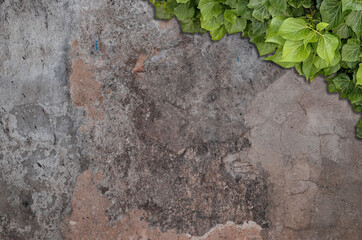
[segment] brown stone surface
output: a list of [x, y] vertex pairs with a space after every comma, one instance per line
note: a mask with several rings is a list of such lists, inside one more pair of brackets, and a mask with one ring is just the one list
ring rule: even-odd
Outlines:
[[171, 240], [169, 239], [185, 240], [261, 240], [260, 233], [261, 227], [253, 222], [244, 223], [243, 225], [236, 225], [232, 222], [228, 222], [223, 225], [218, 225], [208, 231], [204, 236], [198, 237], [193, 237], [188, 234], [178, 234], [172, 231], [162, 232], [158, 228], [150, 227], [146, 220], [147, 218], [147, 212], [140, 210], [133, 210], [126, 214], [120, 221], [115, 224], [111, 224], [105, 213], [110, 205], [111, 207], [111, 202], [100, 195], [96, 186], [103, 177], [99, 172], [93, 176], [91, 171], [87, 170], [78, 177], [71, 202], [72, 206], [72, 215], [66, 219], [66, 225], [63, 230], [66, 237], [65, 239], [69, 239], [90, 240], [94, 239], [101, 240], [107, 240], [111, 239], [118, 240], [140, 239], [161, 240]]
[[137, 72], [141, 72], [142, 71], [144, 67], [144, 63], [147, 58], [147, 55], [143, 54], [140, 54], [136, 63], [132, 71], [133, 73]]
[[[70, 84], [70, 91], [73, 104], [77, 106], [81, 106], [85, 107], [88, 115], [91, 119], [98, 120], [104, 120], [104, 115], [103, 111], [99, 109], [103, 100], [101, 89], [101, 84], [96, 81], [92, 73], [93, 69], [88, 65], [81, 59], [75, 59], [72, 63], [72, 72], [69, 78]], [[75, 43], [78, 41], [74, 41]]]

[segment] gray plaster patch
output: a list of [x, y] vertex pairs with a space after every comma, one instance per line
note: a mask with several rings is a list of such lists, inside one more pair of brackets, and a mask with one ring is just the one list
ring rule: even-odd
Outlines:
[[50, 141], [54, 141], [53, 133], [51, 127], [49, 120], [49, 116], [41, 106], [37, 105], [21, 105], [23, 106], [18, 106], [12, 109], [10, 113], [16, 117], [16, 130], [18, 134], [25, 138], [31, 138], [36, 141], [41, 141], [45, 142]]

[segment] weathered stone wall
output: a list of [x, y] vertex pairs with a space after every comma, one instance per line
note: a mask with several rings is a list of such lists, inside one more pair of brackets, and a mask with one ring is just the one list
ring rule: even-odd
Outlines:
[[218, 42], [212, 42], [207, 35], [182, 34], [176, 21], [154, 21], [152, 6], [146, 1], [117, 0], [111, 1], [40, 1], [4, 0], [0, 5], [0, 239], [194, 239], [358, 239], [361, 234], [361, 178], [362, 142], [355, 138], [353, 128], [359, 117], [338, 95], [327, 94], [326, 85], [321, 77], [310, 84], [290, 70], [284, 70], [259, 58], [253, 45], [238, 35], [229, 36]]

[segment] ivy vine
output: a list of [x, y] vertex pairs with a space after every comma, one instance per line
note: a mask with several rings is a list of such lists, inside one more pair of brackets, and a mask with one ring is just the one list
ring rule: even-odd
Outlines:
[[[299, 74], [304, 76], [309, 82], [319, 75], [327, 76], [328, 88], [329, 92], [339, 92], [342, 98], [348, 98], [356, 112], [362, 113], [362, 55], [361, 51], [362, 29], [362, 0], [149, 0], [155, 7], [156, 18], [168, 20], [176, 16], [180, 23], [183, 31], [189, 33], [202, 33], [209, 32], [213, 40], [217, 41], [221, 39], [227, 34], [233, 34], [241, 32], [243, 37], [248, 37], [256, 46], [261, 56], [268, 55], [263, 59], [274, 62], [285, 68], [295, 67]], [[362, 139], [362, 116], [357, 126], [357, 136]]]

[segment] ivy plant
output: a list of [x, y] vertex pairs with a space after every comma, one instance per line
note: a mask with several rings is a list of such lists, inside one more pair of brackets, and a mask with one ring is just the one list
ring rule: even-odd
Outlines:
[[[149, 0], [155, 7], [156, 18], [168, 20], [176, 16], [180, 23], [183, 31], [187, 33], [202, 33], [209, 32], [213, 40], [218, 41], [228, 34], [242, 33], [242, 37], [248, 37], [256, 46], [261, 56], [268, 55], [263, 59], [272, 61], [285, 68], [294, 68], [310, 82], [318, 75], [326, 76], [329, 92], [339, 92], [342, 98], [348, 98], [355, 111], [362, 113], [362, 55], [361, 51], [362, 31], [362, 0]], [[362, 116], [357, 126], [357, 136], [362, 139]]]

